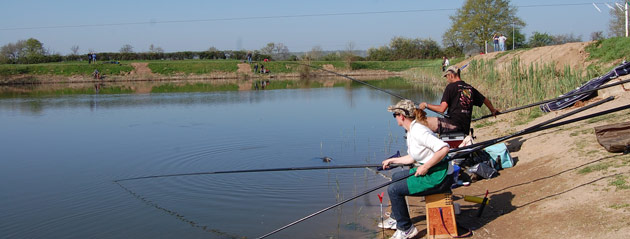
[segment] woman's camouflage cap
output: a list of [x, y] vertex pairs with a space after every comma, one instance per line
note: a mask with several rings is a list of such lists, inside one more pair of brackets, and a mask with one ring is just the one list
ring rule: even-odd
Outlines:
[[413, 101], [409, 100], [402, 100], [397, 103], [397, 104], [389, 106], [387, 110], [390, 112], [398, 113], [403, 115], [406, 117], [414, 117], [414, 113], [416, 108], [416, 106]]

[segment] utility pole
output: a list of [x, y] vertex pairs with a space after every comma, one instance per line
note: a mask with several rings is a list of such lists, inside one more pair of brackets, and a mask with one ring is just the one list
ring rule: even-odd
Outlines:
[[513, 33], [512, 42], [513, 42], [513, 46], [512, 50], [516, 49], [515, 48], [515, 39], [516, 41], [515, 37], [515, 33], [514, 22], [512, 22]]
[[628, 14], [628, 10], [629, 0], [626, 0], [625, 5], [624, 3], [625, 7], [625, 34], [626, 32], [625, 36], [628, 37], [629, 35], [629, 28], [628, 24], [629, 26], [628, 17], [629, 17]]

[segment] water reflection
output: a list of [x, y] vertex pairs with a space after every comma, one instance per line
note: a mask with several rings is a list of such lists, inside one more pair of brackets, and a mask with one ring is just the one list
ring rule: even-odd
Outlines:
[[[153, 82], [92, 83], [66, 84], [50, 84], [7, 86], [0, 86], [0, 99], [5, 99], [4, 105], [0, 103], [0, 107], [7, 107], [25, 112], [30, 112], [35, 115], [40, 114], [44, 108], [83, 107], [87, 104], [92, 111], [100, 107], [108, 108], [171, 104], [185, 105], [203, 102], [225, 103], [232, 102], [239, 102], [246, 98], [251, 104], [263, 99], [262, 95], [251, 94], [246, 92], [256, 91], [256, 84], [259, 90], [304, 89], [330, 87], [344, 87], [347, 101], [352, 106], [352, 99], [353, 89], [367, 86], [343, 78], [325, 79], [319, 78], [315, 79], [287, 80], [223, 80], [211, 81]], [[438, 97], [437, 93], [425, 86], [410, 83], [399, 76], [385, 79], [369, 80], [367, 82], [378, 87], [395, 90], [397, 94], [415, 101], [414, 97], [420, 96], [432, 99]], [[210, 98], [186, 97], [170, 97], [166, 95], [153, 95], [149, 97], [142, 95], [148, 93], [176, 93], [187, 92], [191, 93], [232, 91], [235, 85], [241, 85], [236, 88], [245, 93], [236, 95], [226, 94]], [[55, 99], [59, 96], [73, 96], [75, 95], [95, 95], [87, 102], [80, 100], [63, 100]], [[393, 103], [400, 99], [375, 90], [369, 94], [373, 97], [384, 99], [391, 98]], [[119, 97], [118, 94], [139, 94], [144, 96], [134, 97]]]

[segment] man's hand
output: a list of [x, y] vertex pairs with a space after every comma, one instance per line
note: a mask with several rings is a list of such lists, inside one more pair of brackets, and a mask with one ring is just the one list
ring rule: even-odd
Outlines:
[[421, 102], [419, 105], [419, 109], [421, 110], [425, 110], [423, 109], [427, 108], [428, 104], [425, 102]]

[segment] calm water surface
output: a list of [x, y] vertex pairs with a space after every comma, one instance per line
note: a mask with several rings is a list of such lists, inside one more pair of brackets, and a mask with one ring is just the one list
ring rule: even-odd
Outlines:
[[[114, 183], [116, 179], [151, 175], [229, 170], [315, 166], [327, 165], [318, 157], [328, 156], [334, 159], [329, 165], [343, 165], [377, 163], [398, 150], [405, 152], [404, 133], [385, 108], [399, 100], [369, 87], [355, 87], [200, 93], [130, 94], [108, 95], [104, 94], [0, 99], [0, 150], [2, 154], [0, 172], [0, 233], [5, 238], [255, 238], [388, 180], [384, 177], [366, 169], [346, 169], [187, 176], [137, 180]], [[269, 238], [378, 238], [379, 202], [376, 193], [387, 190], [383, 188], [275, 234]], [[437, 101], [440, 97], [415, 90], [393, 90], [415, 101]]]

